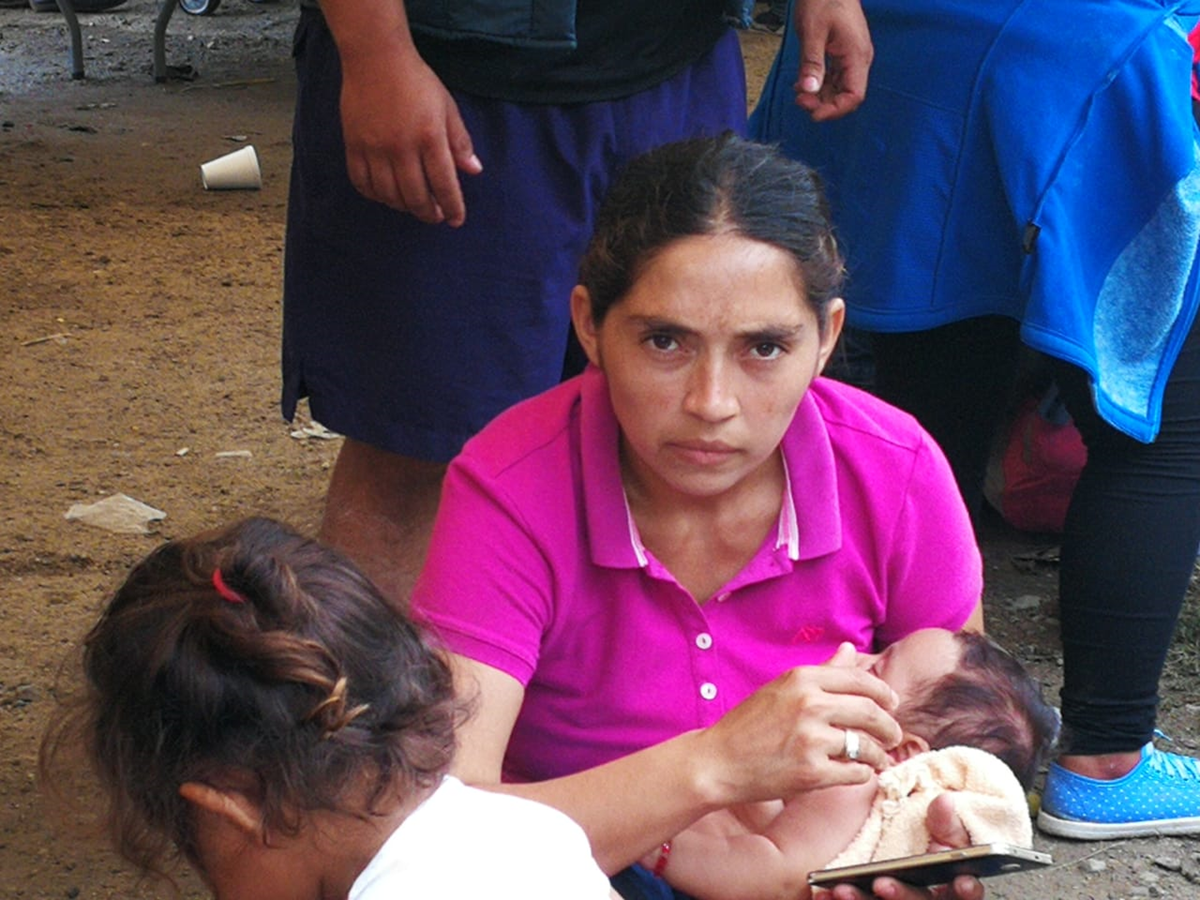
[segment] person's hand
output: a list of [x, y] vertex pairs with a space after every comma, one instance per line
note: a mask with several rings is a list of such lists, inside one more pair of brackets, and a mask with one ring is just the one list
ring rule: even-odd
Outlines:
[[410, 45], [403, 49], [342, 57], [341, 115], [348, 173], [353, 186], [367, 198], [410, 213], [425, 222], [460, 226], [467, 215], [457, 171], [475, 175], [483, 170], [453, 97]]
[[[902, 731], [891, 714], [898, 700], [888, 684], [854, 665], [855, 650], [845, 643], [827, 664], [794, 668], [759, 689], [703, 733], [719, 795], [726, 799], [723, 805], [791, 796], [796, 793], [839, 784], [860, 784], [890, 764], [886, 752], [900, 741]], [[846, 758], [847, 729], [857, 734], [859, 748], [857, 761]]]
[[867, 23], [859, 0], [796, 0], [794, 22], [800, 45], [800, 65], [795, 88], [797, 105], [809, 112], [814, 121], [822, 121], [843, 116], [855, 109], [865, 98], [869, 71], [874, 52]]
[[969, 846], [972, 842], [968, 831], [956, 809], [952, 792], [943, 792], [932, 800], [926, 812], [926, 828], [930, 838], [926, 853]]
[[962, 875], [956, 877], [953, 883], [928, 889], [909, 886], [889, 877], [877, 878], [872, 886], [873, 893], [868, 894], [849, 885], [837, 885], [829, 893], [834, 900], [869, 900], [873, 897], [882, 900], [983, 900], [985, 893], [982, 883], [972, 876]]

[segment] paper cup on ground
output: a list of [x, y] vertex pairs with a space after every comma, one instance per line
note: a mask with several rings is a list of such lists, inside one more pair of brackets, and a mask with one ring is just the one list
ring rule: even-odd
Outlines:
[[205, 189], [210, 190], [261, 189], [261, 174], [257, 154], [252, 144], [200, 165], [202, 182]]

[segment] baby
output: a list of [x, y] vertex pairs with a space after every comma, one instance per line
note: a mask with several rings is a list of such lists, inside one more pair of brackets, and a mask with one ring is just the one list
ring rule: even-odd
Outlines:
[[529, 800], [473, 789], [447, 775], [463, 710], [453, 694], [450, 671], [410, 621], [393, 610], [369, 581], [343, 556], [268, 519], [251, 519], [218, 531], [164, 544], [133, 569], [86, 638], [83, 659], [86, 689], [43, 741], [40, 768], [45, 779], [74, 762], [69, 754], [81, 749], [108, 795], [107, 823], [117, 850], [144, 873], [165, 873], [168, 856], [185, 857], [220, 900], [317, 900], [423, 896], [608, 900], [611, 891], [582, 830], [564, 814]]
[[[1026, 794], [1057, 733], [1058, 716], [1042, 699], [1040, 686], [1012, 656], [981, 634], [927, 628], [907, 636], [878, 655], [860, 654], [851, 663], [867, 669], [889, 684], [901, 700], [896, 716], [904, 731], [902, 742], [890, 752], [894, 766], [862, 785], [834, 787], [799, 795], [784, 802], [758, 804], [706, 817], [642, 861], [676, 888], [701, 900], [765, 899], [774, 896], [767, 885], [787, 885], [778, 895], [793, 900], [810, 897], [806, 879], [811, 870], [933, 851], [925, 821], [932, 802], [935, 816], [958, 817], [974, 844], [998, 840], [1029, 846], [1033, 841]], [[838, 655], [849, 657], [853, 651], [845, 644]]]

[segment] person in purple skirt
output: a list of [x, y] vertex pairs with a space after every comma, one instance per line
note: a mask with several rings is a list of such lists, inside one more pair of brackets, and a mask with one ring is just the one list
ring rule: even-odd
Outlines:
[[[428, 0], [323, 0], [319, 7], [306, 0], [294, 41], [298, 83], [285, 255], [282, 413], [289, 420], [305, 396], [314, 418], [346, 437], [329, 484], [320, 536], [353, 557], [399, 605], [421, 565], [446, 463], [474, 433], [509, 405], [550, 387], [583, 360], [565, 362], [570, 331], [568, 301], [596, 207], [615, 172], [638, 153], [675, 139], [744, 130], [746, 101], [742, 53], [728, 20], [745, 16], [740, 4], [714, 0], [498, 0], [477, 4], [441, 4]], [[863, 22], [826, 0], [802, 0], [822, 27], [813, 36], [841, 63], [813, 65], [814, 105], [840, 110], [860, 100], [871, 49]]]

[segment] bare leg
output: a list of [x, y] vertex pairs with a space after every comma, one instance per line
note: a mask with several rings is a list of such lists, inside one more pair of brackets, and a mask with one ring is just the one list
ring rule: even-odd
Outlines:
[[1081, 775], [1100, 780], [1111, 780], [1126, 776], [1137, 764], [1141, 758], [1140, 750], [1138, 751], [1093, 755], [1082, 755], [1064, 754], [1059, 756], [1057, 761], [1060, 766]]
[[406, 609], [412, 587], [424, 561], [446, 467], [444, 463], [432, 463], [394, 454], [347, 438], [336, 461], [328, 489], [320, 533], [321, 539], [349, 556], [380, 588], [386, 597], [400, 609]]

